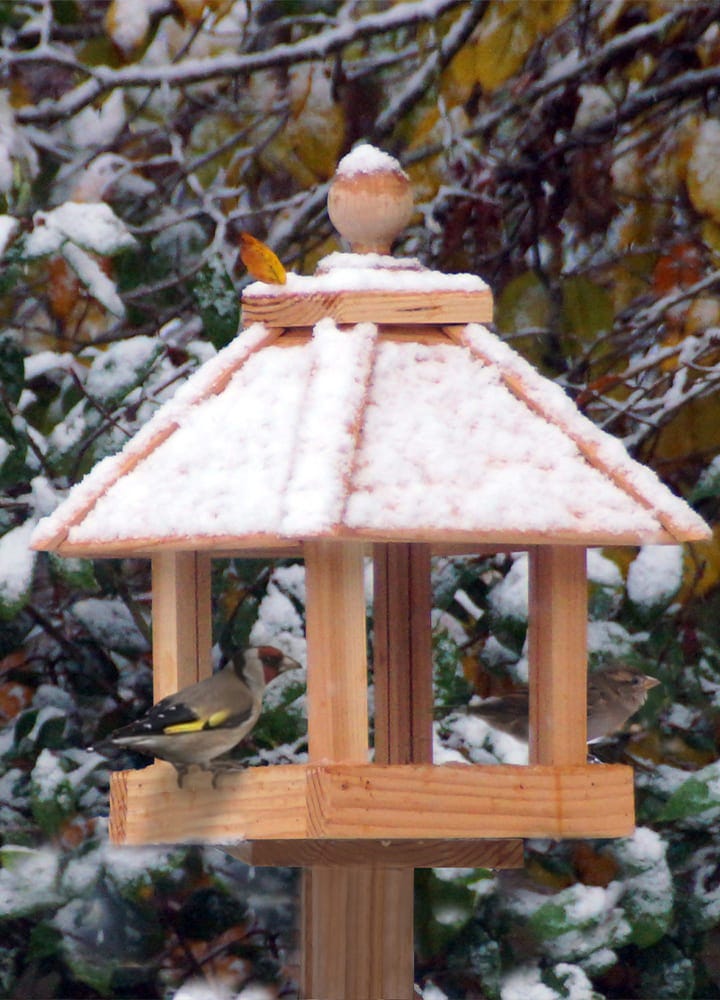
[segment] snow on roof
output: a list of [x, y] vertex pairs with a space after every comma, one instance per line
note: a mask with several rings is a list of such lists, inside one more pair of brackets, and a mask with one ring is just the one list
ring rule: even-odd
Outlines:
[[317, 324], [312, 337], [287, 340], [257, 324], [204, 365], [117, 455], [100, 463], [36, 529], [32, 545], [67, 552], [113, 553], [148, 550], [163, 545], [179, 548], [241, 548], [321, 536], [536, 543], [561, 541], [595, 545], [616, 542], [668, 542], [709, 536], [706, 524], [647, 469], [632, 460], [623, 447], [580, 414], [567, 396], [482, 326], [466, 325], [458, 339], [423, 344], [409, 338], [387, 338], [368, 323], [341, 330], [329, 318]]

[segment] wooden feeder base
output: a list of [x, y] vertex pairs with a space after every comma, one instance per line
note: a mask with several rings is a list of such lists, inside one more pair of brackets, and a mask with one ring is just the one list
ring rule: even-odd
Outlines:
[[208, 774], [193, 770], [179, 790], [174, 770], [168, 763], [158, 762], [143, 770], [119, 772], [112, 776], [110, 802], [110, 835], [113, 843], [129, 845], [192, 842], [213, 843], [234, 850], [254, 864], [301, 865], [383, 865], [388, 867], [459, 866], [507, 867], [519, 863], [519, 846], [496, 843], [509, 838], [615, 837], [629, 835], [634, 828], [633, 769], [622, 765], [534, 766], [318, 764], [259, 767], [221, 775], [215, 789]]

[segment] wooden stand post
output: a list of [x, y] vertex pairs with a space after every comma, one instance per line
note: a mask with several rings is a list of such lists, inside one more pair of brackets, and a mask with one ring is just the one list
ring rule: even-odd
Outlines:
[[[319, 1000], [411, 1000], [413, 993], [413, 868], [373, 867], [369, 858], [367, 867], [313, 867], [305, 871], [303, 891], [303, 997]], [[363, 564], [361, 547], [335, 543], [306, 544], [308, 692], [311, 761], [342, 760], [358, 762], [367, 758], [367, 720]], [[430, 624], [430, 557], [427, 545], [375, 545], [375, 611], [376, 763], [430, 762], [432, 754], [432, 678]]]
[[[365, 763], [368, 758], [367, 662], [363, 551], [362, 544], [314, 542], [305, 544], [308, 673], [307, 682], [309, 757], [311, 762], [339, 761]], [[372, 873], [367, 870], [314, 866], [303, 871], [301, 996], [315, 1000], [369, 1000], [382, 994], [374, 993], [374, 981], [368, 956], [374, 936], [382, 926], [375, 909]]]
[[560, 766], [586, 763], [587, 739], [587, 585], [585, 548], [576, 546], [553, 546], [530, 549], [529, 600], [530, 721], [530, 763]]
[[206, 553], [162, 551], [152, 557], [152, 608], [154, 701], [158, 700], [210, 675], [212, 671], [211, 659], [212, 637], [211, 593], [210, 581], [211, 559]]

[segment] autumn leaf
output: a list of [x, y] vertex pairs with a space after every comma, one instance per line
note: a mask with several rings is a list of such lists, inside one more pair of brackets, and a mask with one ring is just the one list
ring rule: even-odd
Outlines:
[[240, 258], [251, 276], [260, 281], [272, 284], [286, 284], [286, 272], [280, 260], [268, 246], [244, 230], [240, 235]]

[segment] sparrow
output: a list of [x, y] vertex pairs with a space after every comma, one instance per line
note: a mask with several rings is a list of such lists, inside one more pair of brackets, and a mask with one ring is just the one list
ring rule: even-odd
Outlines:
[[252, 731], [261, 713], [263, 693], [266, 685], [281, 673], [300, 665], [273, 646], [258, 646], [237, 652], [224, 667], [205, 680], [186, 687], [154, 704], [148, 712], [138, 720], [115, 731], [94, 748], [101, 753], [111, 748], [129, 749], [169, 761], [175, 767], [179, 788], [192, 764], [213, 772], [213, 787], [217, 776], [212, 761], [233, 748]]
[[[594, 743], [621, 729], [630, 717], [636, 713], [645, 702], [649, 690], [660, 683], [656, 678], [644, 674], [632, 667], [617, 662], [594, 671], [588, 678], [587, 703], [587, 743]], [[489, 698], [478, 704], [468, 706], [468, 712], [481, 718], [496, 730], [506, 733], [527, 744], [529, 737], [529, 693], [525, 690], [500, 697]]]

